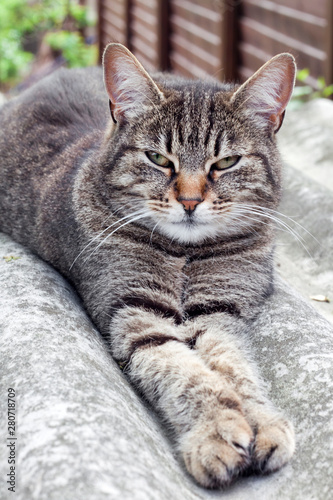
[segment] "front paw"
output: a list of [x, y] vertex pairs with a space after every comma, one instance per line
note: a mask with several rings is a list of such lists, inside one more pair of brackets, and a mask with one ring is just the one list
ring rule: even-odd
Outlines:
[[251, 447], [254, 437], [252, 430], [243, 416], [239, 411], [230, 409], [217, 409], [213, 416], [200, 421], [187, 433], [183, 436], [180, 445], [180, 449], [186, 466], [189, 472], [202, 486], [210, 488], [216, 488], [228, 485], [239, 473], [248, 467], [251, 458], [250, 453]]
[[293, 454], [295, 449], [294, 431], [291, 423], [285, 419], [279, 416], [275, 416], [262, 422], [257, 425], [253, 453], [253, 468], [262, 473], [268, 473], [279, 469], [289, 461]]

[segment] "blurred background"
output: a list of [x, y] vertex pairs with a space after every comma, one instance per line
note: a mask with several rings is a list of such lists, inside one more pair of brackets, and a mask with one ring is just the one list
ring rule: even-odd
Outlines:
[[39, 79], [55, 70], [60, 66], [75, 67], [94, 65], [98, 63], [98, 50], [96, 26], [97, 22], [97, 4], [94, 0], [83, 2], [72, 0], [0, 0], [0, 91], [15, 93], [29, 86]]
[[302, 101], [315, 97], [330, 97], [333, 93], [333, 0], [233, 0], [0, 0], [0, 91], [13, 93], [21, 90], [60, 66], [86, 66], [100, 63], [105, 45], [111, 41], [117, 41], [126, 45], [139, 59], [148, 70], [165, 70], [191, 77], [213, 76], [220, 80], [243, 81], [272, 56], [283, 51], [291, 52], [296, 58], [299, 69], [298, 78], [299, 85], [295, 92], [294, 101]]

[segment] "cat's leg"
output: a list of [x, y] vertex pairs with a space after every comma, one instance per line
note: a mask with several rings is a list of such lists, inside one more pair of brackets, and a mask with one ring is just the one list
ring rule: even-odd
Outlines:
[[246, 346], [244, 331], [247, 327], [239, 321], [235, 329], [235, 319], [219, 314], [212, 317], [195, 321], [192, 325], [192, 335], [196, 337], [195, 350], [205, 362], [207, 366], [229, 383], [240, 399], [243, 412], [255, 435], [252, 454], [252, 467], [262, 472], [270, 472], [278, 469], [290, 459], [295, 449], [293, 425], [276, 410], [266, 396], [255, 366], [251, 359], [251, 355]]
[[186, 330], [182, 326], [176, 327], [171, 320], [139, 308], [129, 307], [117, 312], [110, 326], [112, 355], [119, 361], [127, 362], [126, 372], [129, 377], [171, 428], [187, 468], [200, 484], [207, 487], [219, 487], [228, 483], [243, 470], [249, 466], [251, 449], [254, 438], [254, 434], [243, 413], [241, 400], [227, 379], [208, 367], [195, 350], [191, 349]]

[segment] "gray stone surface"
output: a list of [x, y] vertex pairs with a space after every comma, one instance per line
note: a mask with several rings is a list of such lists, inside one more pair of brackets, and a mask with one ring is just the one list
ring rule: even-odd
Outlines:
[[[278, 269], [281, 275], [308, 300], [313, 296], [321, 295], [327, 297], [331, 302], [322, 302], [312, 301], [313, 306], [330, 321], [333, 323], [333, 192], [298, 172], [297, 170], [288, 165], [285, 169], [285, 191], [280, 209], [282, 213], [291, 215], [294, 221], [285, 218], [281, 220], [288, 223], [294, 232], [294, 236], [289, 232], [278, 230], [276, 259], [278, 264]], [[332, 174], [333, 172], [333, 158], [332, 160]]]
[[284, 170], [284, 195], [280, 210], [283, 214], [292, 218], [295, 222], [285, 218], [281, 219], [290, 225], [295, 234], [294, 237], [286, 231], [278, 231], [277, 258], [280, 274], [308, 300], [313, 296], [322, 295], [327, 297], [331, 302], [312, 302], [314, 307], [329, 320], [333, 323], [333, 136], [333, 102], [326, 99], [317, 99], [306, 104], [301, 108], [287, 114], [285, 122], [278, 136], [282, 157], [289, 161]]
[[306, 174], [310, 178], [321, 184], [326, 188], [333, 190], [333, 108], [333, 101], [326, 99], [317, 99], [308, 102], [298, 109], [290, 112], [287, 111], [284, 123], [278, 135], [279, 145], [285, 161], [301, 172]]
[[[328, 500], [333, 490], [333, 325], [322, 316], [331, 317], [330, 304], [312, 304], [321, 307], [320, 314], [310, 305], [309, 292], [331, 295], [333, 220], [332, 194], [330, 190], [309, 180], [308, 176], [288, 167], [286, 171], [286, 193], [281, 211], [296, 216], [297, 220], [316, 236], [320, 245], [310, 238], [306, 242], [307, 249], [314, 255], [315, 265], [302, 247], [284, 232], [279, 233], [277, 262], [281, 274], [300, 288], [306, 300], [278, 278], [276, 292], [266, 305], [257, 321], [252, 334], [253, 351], [265, 379], [270, 396], [292, 419], [296, 428], [297, 448], [294, 459], [282, 470], [269, 476], [242, 478], [226, 491], [207, 491], [194, 484], [174, 455], [166, 434], [151, 409], [147, 407], [133, 390], [108, 353], [105, 344], [90, 322], [73, 290], [52, 268], [4, 235], [0, 235], [0, 499], [37, 500], [104, 500], [165, 500], [220, 499], [235, 500]], [[14, 387], [17, 394], [17, 485], [15, 494], [8, 492], [6, 482], [8, 469], [7, 456], [6, 396], [8, 387]], [[11, 255], [20, 258], [15, 260], [2, 259]]]
[[[241, 480], [225, 492], [209, 492], [196, 486], [183, 470], [173, 454], [164, 432], [151, 410], [142, 403], [109, 355], [103, 342], [87, 317], [74, 293], [68, 285], [54, 270], [4, 235], [0, 237], [0, 257], [11, 255], [21, 258], [8, 262], [0, 260], [0, 303], [1, 389], [0, 414], [5, 416], [7, 387], [14, 387], [17, 393], [18, 428], [17, 432], [18, 470], [17, 499], [93, 500], [107, 499], [180, 499], [208, 498], [241, 499], [327, 499], [328, 492], [332, 491], [333, 411], [331, 396], [333, 392], [333, 327], [285, 285], [280, 282], [275, 295], [267, 304], [253, 331], [253, 349], [272, 398], [293, 419], [297, 433], [297, 450], [294, 460], [278, 473], [265, 477], [250, 477]], [[6, 450], [2, 444], [0, 454], [1, 499], [11, 498], [4, 482], [8, 469]], [[7, 435], [5, 421], [1, 417], [1, 444], [6, 442]]]

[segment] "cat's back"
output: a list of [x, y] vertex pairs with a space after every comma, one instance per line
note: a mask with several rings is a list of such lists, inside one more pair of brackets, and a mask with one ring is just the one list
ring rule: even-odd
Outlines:
[[108, 117], [108, 101], [104, 89], [102, 73], [99, 67], [73, 70], [62, 69], [47, 77], [0, 108], [0, 230], [7, 232], [22, 243], [30, 242], [38, 216], [38, 208], [43, 197], [48, 196], [56, 189], [64, 195], [60, 203], [65, 204], [65, 191], [70, 189], [74, 173], [84, 158], [94, 150], [102, 140]]
[[41, 139], [54, 127], [67, 128], [73, 127], [73, 135], [76, 129], [82, 133], [92, 127], [102, 129], [107, 119], [107, 100], [103, 85], [102, 73], [100, 68], [90, 68], [70, 70], [63, 68], [42, 80], [29, 89], [0, 108], [0, 118], [1, 132], [0, 139], [10, 140], [10, 134], [16, 135], [20, 130], [31, 137], [32, 132], [45, 131], [41, 136], [36, 136], [36, 140]]

